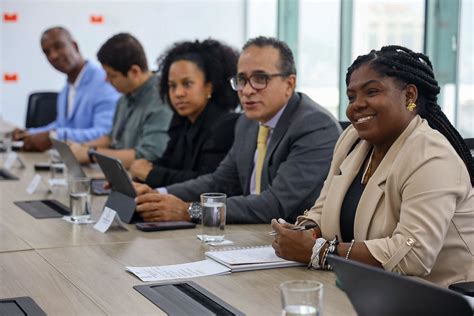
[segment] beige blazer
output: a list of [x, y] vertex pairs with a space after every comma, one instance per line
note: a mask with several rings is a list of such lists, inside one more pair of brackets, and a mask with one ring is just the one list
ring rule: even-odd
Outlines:
[[[368, 182], [359, 202], [354, 223], [354, 236], [356, 241], [364, 241], [372, 255], [381, 263], [386, 270], [408, 275], [414, 275], [443, 286], [458, 282], [474, 280], [474, 193], [466, 167], [446, 138], [430, 127], [426, 121], [416, 116], [405, 130], [393, 144]], [[348, 154], [349, 150], [358, 139], [357, 131], [352, 126], [345, 130], [336, 144], [334, 156], [328, 177], [314, 206], [302, 216], [298, 217], [298, 222], [312, 220], [321, 226], [323, 237], [331, 240], [336, 235], [341, 239], [340, 224], [340, 211], [345, 194], [359, 170], [371, 146], [363, 140]]]

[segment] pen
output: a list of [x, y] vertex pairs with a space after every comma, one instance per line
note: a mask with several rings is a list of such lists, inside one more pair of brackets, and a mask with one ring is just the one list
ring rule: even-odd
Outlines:
[[[318, 227], [318, 225], [314, 223], [311, 224], [310, 224], [299, 226], [294, 226], [290, 228], [289, 229], [289, 230], [300, 231], [312, 229]], [[274, 236], [278, 234], [276, 231], [273, 231], [269, 232], [269, 235]]]

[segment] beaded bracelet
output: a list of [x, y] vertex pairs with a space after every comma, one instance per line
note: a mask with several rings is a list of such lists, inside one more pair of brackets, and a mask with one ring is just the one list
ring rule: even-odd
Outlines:
[[320, 267], [319, 262], [319, 258], [320, 252], [324, 245], [326, 244], [327, 240], [323, 238], [317, 238], [312, 250], [312, 254], [311, 259], [308, 265], [308, 269], [312, 267], [316, 269], [319, 269]]
[[329, 245], [325, 250], [323, 256], [322, 262], [321, 265], [321, 269], [324, 270], [328, 270], [328, 266], [326, 265], [327, 257], [329, 253]]
[[326, 265], [327, 258], [329, 254], [336, 254], [337, 256], [337, 247], [339, 243], [338, 238], [336, 235], [335, 238], [333, 240], [329, 241], [329, 244], [324, 254], [322, 267], [326, 270], [332, 270], [331, 266], [328, 264]]
[[352, 240], [347, 253], [345, 257], [345, 259], [349, 259], [350, 253], [353, 247], [355, 241], [353, 238]]

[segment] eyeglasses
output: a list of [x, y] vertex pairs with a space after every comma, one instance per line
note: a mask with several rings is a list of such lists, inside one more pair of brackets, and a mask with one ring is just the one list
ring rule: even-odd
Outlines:
[[238, 76], [240, 75], [235, 76], [230, 79], [230, 83], [233, 90], [238, 91], [242, 91], [248, 82], [253, 89], [258, 90], [262, 90], [266, 88], [271, 78], [279, 76], [284, 77], [288, 75], [282, 73], [272, 74], [258, 73], [260, 74], [253, 74], [247, 78], [243, 76]]

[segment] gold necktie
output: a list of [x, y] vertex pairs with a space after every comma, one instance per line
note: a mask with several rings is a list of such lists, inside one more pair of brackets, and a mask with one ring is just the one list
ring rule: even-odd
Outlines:
[[256, 184], [255, 188], [258, 195], [261, 191], [261, 178], [263, 166], [264, 159], [266, 154], [267, 146], [267, 141], [270, 129], [269, 127], [260, 124], [259, 128], [257, 140], [257, 152], [258, 150], [257, 156], [256, 169], [255, 178]]

